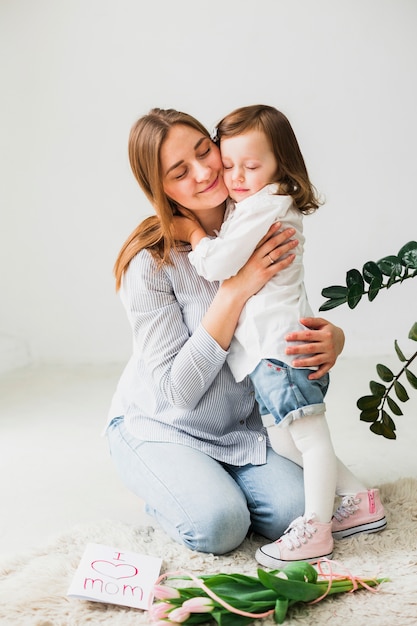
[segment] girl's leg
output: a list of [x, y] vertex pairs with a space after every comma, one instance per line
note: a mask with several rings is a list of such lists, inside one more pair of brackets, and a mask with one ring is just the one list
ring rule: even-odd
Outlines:
[[[303, 458], [301, 453], [295, 445], [294, 440], [288, 427], [282, 427], [274, 425], [267, 428], [271, 444], [277, 453], [293, 461], [302, 467], [303, 465]], [[336, 494], [340, 496], [352, 495], [368, 490], [362, 481], [358, 478], [337, 458], [337, 471]]]
[[304, 471], [305, 511], [306, 517], [314, 514], [318, 522], [330, 522], [333, 512], [337, 478], [337, 461], [334, 451], [327, 422], [324, 414], [306, 416], [302, 418], [293, 420], [288, 427], [293, 438], [295, 445], [302, 455]]
[[222, 465], [203, 453], [184, 445], [155, 442], [143, 442], [132, 436], [126, 429], [122, 419], [116, 419], [108, 428], [107, 435], [112, 457], [125, 485], [146, 503], [147, 512], [154, 516], [169, 536], [193, 550], [221, 554], [232, 550], [239, 546], [246, 536], [250, 525], [250, 516], [245, 496], [240, 487]]
[[358, 478], [338, 459], [337, 473], [337, 477], [336, 494], [340, 496], [352, 495], [361, 492], [368, 490], [363, 482]]
[[288, 426], [283, 426], [275, 424], [267, 427], [268, 436], [271, 444], [276, 453], [292, 461], [302, 467], [303, 467], [303, 460], [301, 452], [296, 447]]
[[[285, 533], [274, 542], [263, 546], [258, 549], [255, 556], [258, 562], [267, 567], [274, 568], [281, 568], [290, 562], [299, 561], [306, 561], [315, 562], [322, 557], [331, 558], [333, 549], [332, 525], [330, 520], [332, 516], [336, 483], [337, 460], [335, 456], [326, 420], [324, 414], [316, 414], [302, 417], [294, 420], [287, 426], [279, 429], [288, 431], [302, 457], [302, 462], [304, 469], [304, 482], [305, 504], [304, 513], [294, 518]], [[288, 446], [289, 452], [292, 446]], [[295, 459], [299, 455], [293, 455]]]

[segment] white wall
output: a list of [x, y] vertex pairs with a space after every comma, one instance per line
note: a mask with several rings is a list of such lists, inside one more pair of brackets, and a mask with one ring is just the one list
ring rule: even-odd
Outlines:
[[[260, 102], [275, 105], [288, 115], [298, 136], [313, 182], [328, 200], [323, 209], [305, 220], [307, 239], [307, 287], [315, 310], [322, 304], [321, 288], [343, 282], [347, 269], [398, 251], [405, 242], [417, 238], [417, 223], [414, 193], [417, 159], [416, 29], [417, 3], [413, 0], [259, 0], [163, 1], [147, 3], [137, 0], [2, 0], [0, 7], [1, 96], [0, 100], [1, 216], [0, 239], [1, 286], [0, 329], [0, 370], [31, 362], [86, 362], [126, 360], [130, 349], [130, 332], [113, 285], [112, 268], [119, 247], [136, 224], [151, 211], [129, 171], [126, 146], [129, 129], [134, 120], [154, 106], [179, 108], [197, 116], [210, 128], [221, 115], [238, 106]], [[406, 337], [416, 317], [416, 279], [350, 311], [345, 306], [328, 313], [327, 318], [344, 326], [347, 336], [346, 355], [390, 353], [394, 339]]]

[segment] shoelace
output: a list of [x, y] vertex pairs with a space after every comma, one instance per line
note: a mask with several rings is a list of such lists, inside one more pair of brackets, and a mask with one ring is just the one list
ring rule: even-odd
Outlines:
[[339, 523], [348, 517], [353, 514], [359, 509], [360, 500], [355, 498], [354, 496], [345, 496], [343, 499], [341, 504], [334, 513], [333, 515]]
[[294, 520], [287, 529], [281, 539], [290, 550], [297, 548], [306, 543], [308, 539], [312, 537], [316, 529], [308, 523], [313, 520], [302, 516]]

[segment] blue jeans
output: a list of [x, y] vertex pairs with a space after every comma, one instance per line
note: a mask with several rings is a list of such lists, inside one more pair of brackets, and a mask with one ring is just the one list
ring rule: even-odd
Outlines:
[[324, 400], [329, 384], [329, 378], [328, 373], [317, 380], [309, 380], [308, 377], [312, 370], [308, 369], [293, 368], [278, 360], [270, 359], [262, 359], [250, 376], [255, 388], [255, 394], [263, 420], [264, 426], [271, 426], [275, 424], [280, 424], [284, 420], [289, 421], [310, 415], [323, 414], [325, 410]]
[[268, 448], [266, 464], [259, 465], [232, 466], [218, 462], [204, 453], [184, 445], [172, 443], [142, 441], [131, 435], [125, 427], [123, 418], [115, 418], [108, 427], [107, 434], [111, 455], [124, 484], [146, 503], [146, 512], [154, 517], [171, 538], [193, 550], [210, 553], [222, 554], [238, 548], [250, 530], [273, 540], [283, 533], [291, 521], [303, 513], [304, 505], [303, 475], [300, 467]]

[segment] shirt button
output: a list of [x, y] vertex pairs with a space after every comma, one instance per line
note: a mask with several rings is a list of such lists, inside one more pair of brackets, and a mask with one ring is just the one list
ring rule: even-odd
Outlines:
[[259, 437], [258, 435], [258, 441], [261, 442], [265, 439], [264, 438], [261, 434]]
[[245, 422], [245, 420], [240, 420], [239, 422], [242, 426]]

